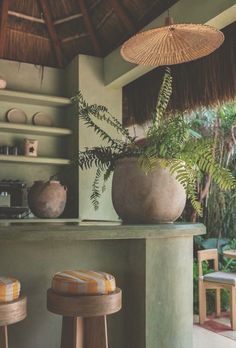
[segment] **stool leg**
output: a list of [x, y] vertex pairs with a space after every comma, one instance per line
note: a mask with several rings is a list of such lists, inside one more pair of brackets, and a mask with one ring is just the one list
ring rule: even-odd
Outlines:
[[84, 337], [83, 332], [83, 319], [79, 317], [78, 318], [74, 317], [67, 317], [63, 317], [62, 325], [61, 344], [61, 348], [82, 348], [84, 347], [83, 343]]
[[220, 317], [221, 313], [221, 291], [220, 289], [216, 289], [215, 292], [216, 292], [215, 295], [216, 296], [215, 299], [216, 317]]
[[8, 348], [8, 339], [7, 326], [0, 326], [0, 348]]
[[108, 348], [107, 327], [106, 316], [103, 316], [99, 317], [84, 318], [85, 326], [85, 347], [83, 348]]
[[231, 288], [231, 327], [233, 331], [236, 331], [236, 288], [235, 286]]
[[203, 281], [200, 280], [199, 283], [199, 321], [200, 325], [204, 324], [204, 323], [206, 319], [206, 290], [204, 286]]

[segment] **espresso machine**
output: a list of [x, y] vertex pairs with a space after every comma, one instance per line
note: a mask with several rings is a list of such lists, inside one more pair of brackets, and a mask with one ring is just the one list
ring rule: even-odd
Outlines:
[[0, 180], [0, 219], [5, 219], [5, 218], [9, 219], [14, 218], [23, 218], [25, 214], [29, 211], [27, 200], [27, 187], [25, 182], [18, 180], [9, 180], [3, 179], [5, 180]]

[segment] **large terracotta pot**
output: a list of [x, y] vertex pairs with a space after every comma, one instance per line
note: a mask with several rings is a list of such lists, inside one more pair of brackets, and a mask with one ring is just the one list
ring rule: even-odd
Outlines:
[[125, 158], [117, 161], [114, 172], [112, 186], [112, 199], [114, 207], [118, 215], [123, 221], [131, 223], [163, 223], [175, 221], [183, 212], [186, 202], [186, 194], [182, 185], [178, 183], [174, 176], [170, 175], [169, 170], [158, 167], [147, 176], [140, 167], [136, 158]]
[[63, 212], [65, 207], [67, 196], [67, 188], [61, 185], [59, 181], [50, 181], [46, 182], [42, 181], [35, 181], [33, 185], [30, 189], [28, 195], [28, 201], [29, 207], [32, 212], [36, 217], [43, 218], [56, 218], [60, 216]]

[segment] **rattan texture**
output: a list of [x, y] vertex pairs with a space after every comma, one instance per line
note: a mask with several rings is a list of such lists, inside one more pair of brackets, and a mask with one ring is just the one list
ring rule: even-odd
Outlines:
[[208, 55], [217, 49], [224, 41], [224, 34], [220, 31], [208, 25], [196, 24], [174, 24], [171, 25], [149, 30], [136, 34], [124, 43], [121, 49], [121, 54], [124, 59], [132, 63], [148, 66], [153, 66], [174, 65], [194, 60]]

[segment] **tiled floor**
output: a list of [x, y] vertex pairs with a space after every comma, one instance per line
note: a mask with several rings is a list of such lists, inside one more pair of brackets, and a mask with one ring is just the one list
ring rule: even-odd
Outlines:
[[230, 329], [230, 320], [228, 314], [223, 314], [221, 318], [214, 318], [214, 316], [210, 317], [204, 324], [201, 328], [198, 324], [198, 316], [194, 316], [194, 348], [236, 348], [236, 332]]
[[229, 338], [205, 329], [196, 325], [194, 325], [193, 336], [193, 348], [236, 348], [236, 341]]

